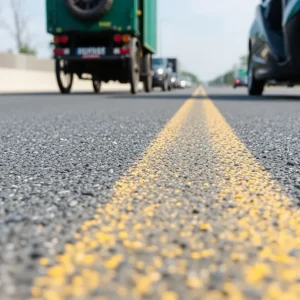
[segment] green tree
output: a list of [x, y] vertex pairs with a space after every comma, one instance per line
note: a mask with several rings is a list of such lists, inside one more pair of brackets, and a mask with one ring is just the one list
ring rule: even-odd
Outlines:
[[182, 71], [181, 74], [181, 76], [185, 77], [189, 77], [190, 79], [193, 83], [200, 84], [201, 82], [197, 76], [197, 75], [194, 74], [186, 71]]
[[219, 76], [211, 81], [209, 83], [213, 85], [221, 85], [219, 84], [232, 85], [234, 82], [234, 72], [232, 69], [224, 74], [220, 76]]
[[24, 46], [23, 44], [19, 50], [19, 53], [22, 54], [28, 55], [31, 56], [35, 56], [37, 55], [37, 51], [29, 46], [25, 44]]
[[[234, 83], [235, 77], [235, 71], [236, 67], [232, 68], [234, 69], [228, 71], [224, 74], [217, 77], [211, 81], [209, 83], [213, 85], [215, 84], [216, 85], [220, 84], [231, 85]], [[239, 60], [239, 67], [246, 70], [248, 65], [248, 55], [243, 55], [245, 56], [241, 56]]]
[[1, 17], [0, 24], [1, 29], [6, 31], [14, 39], [16, 46], [17, 52], [20, 53], [30, 55], [36, 55], [36, 51], [31, 45], [29, 30], [29, 26], [30, 20], [26, 14], [27, 0], [8, 0], [10, 11], [10, 16], [4, 19], [3, 13]]
[[241, 57], [240, 58], [240, 64], [243, 66], [247, 66], [248, 64], [248, 55], [246, 55]]

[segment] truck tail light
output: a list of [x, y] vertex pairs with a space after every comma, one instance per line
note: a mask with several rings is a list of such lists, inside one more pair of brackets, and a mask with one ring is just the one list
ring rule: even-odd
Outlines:
[[68, 36], [67, 36], [64, 35], [60, 37], [60, 43], [63, 44], [67, 44], [69, 40]]
[[69, 40], [69, 37], [65, 35], [61, 35], [63, 36], [54, 36], [54, 43], [57, 44], [67, 44]]
[[120, 54], [123, 55], [130, 54], [130, 49], [128, 48], [120, 48]]
[[55, 48], [53, 52], [55, 53], [53, 54], [57, 56], [64, 55], [64, 49], [62, 49], [57, 48], [56, 50]]
[[60, 36], [54, 36], [53, 40], [54, 44], [59, 44]]
[[127, 43], [131, 40], [131, 36], [128, 34], [124, 34], [122, 37], [122, 41], [125, 43]]
[[118, 34], [117, 33], [114, 37], [114, 42], [117, 43], [121, 43], [122, 41], [122, 35]]
[[54, 55], [57, 56], [66, 55], [70, 55], [70, 49], [68, 48], [57, 48], [53, 50]]

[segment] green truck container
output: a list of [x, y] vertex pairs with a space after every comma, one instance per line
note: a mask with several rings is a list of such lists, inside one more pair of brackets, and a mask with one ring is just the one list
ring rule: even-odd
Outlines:
[[156, 52], [157, 30], [157, 4], [155, 0], [47, 0], [47, 31], [54, 35], [54, 55], [56, 66], [56, 74], [59, 87], [62, 93], [70, 93], [75, 73], [81, 79], [92, 79], [94, 91], [99, 92], [101, 88], [101, 82], [106, 82], [113, 80], [131, 84], [131, 93], [137, 93], [139, 81], [143, 81], [145, 91], [150, 92], [152, 88], [152, 78], [151, 57]]

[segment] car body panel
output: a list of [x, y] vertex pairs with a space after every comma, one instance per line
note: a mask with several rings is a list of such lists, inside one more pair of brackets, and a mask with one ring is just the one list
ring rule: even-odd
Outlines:
[[282, 30], [274, 30], [269, 23], [265, 13], [270, 1], [266, 1], [258, 6], [256, 10], [255, 19], [250, 29], [249, 42], [249, 47], [255, 71], [255, 77], [259, 80], [275, 80], [282, 81], [291, 80], [300, 81], [300, 41], [299, 37], [300, 23], [300, 0], [289, 0], [284, 6], [282, 18]]
[[283, 18], [283, 24], [284, 26], [296, 15], [300, 12], [300, 1], [296, 0], [289, 0], [287, 3], [285, 11]]

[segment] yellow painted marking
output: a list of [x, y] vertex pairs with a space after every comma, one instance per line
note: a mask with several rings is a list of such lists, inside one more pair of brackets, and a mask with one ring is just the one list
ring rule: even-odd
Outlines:
[[[126, 259], [121, 255], [108, 254], [107, 250], [116, 244], [117, 239], [121, 239], [124, 247], [129, 254], [134, 258], [134, 252], [144, 250], [146, 246], [142, 236], [139, 231], [153, 225], [154, 212], [159, 205], [149, 203], [143, 211], [139, 211], [139, 219], [132, 228], [128, 228], [128, 224], [130, 212], [134, 209], [133, 196], [141, 185], [147, 185], [148, 189], [154, 188], [152, 182], [160, 175], [160, 171], [153, 168], [153, 157], [163, 159], [165, 150], [178, 134], [186, 119], [189, 115], [196, 101], [191, 98], [186, 101], [180, 109], [159, 134], [135, 165], [129, 169], [126, 173], [115, 185], [112, 200], [104, 207], [99, 207], [98, 211], [93, 220], [87, 221], [81, 226], [82, 234], [75, 234], [77, 241], [74, 245], [66, 244], [63, 259], [59, 255], [56, 260], [56, 265], [48, 269], [48, 276], [35, 279], [31, 297], [41, 294], [46, 299], [63, 299], [67, 297], [78, 296], [83, 297], [89, 295], [95, 288], [95, 281], [101, 288], [111, 282], [113, 277], [120, 264]], [[162, 262], [160, 256], [153, 260], [153, 266], [148, 266], [147, 276], [136, 276], [132, 279], [136, 285], [132, 292], [134, 297], [146, 295], [150, 293], [153, 284], [160, 279], [154, 270], [161, 267]], [[89, 268], [92, 261], [96, 261], [98, 265], [107, 270], [105, 276], [98, 278], [99, 274], [91, 270], [73, 280], [70, 286], [66, 284], [67, 278], [74, 278], [77, 268]], [[169, 291], [165, 286], [162, 290], [165, 299], [176, 299], [176, 295]], [[128, 214], [122, 214], [119, 207], [127, 201]], [[88, 253], [97, 247], [102, 247], [102, 253], [92, 253], [93, 260]], [[171, 251], [164, 251], [165, 255], [177, 256], [178, 248]], [[136, 261], [135, 266], [144, 266], [142, 262]], [[197, 88], [193, 95], [199, 94], [201, 88]], [[124, 294], [124, 289], [119, 292]], [[114, 218], [118, 217], [118, 223]], [[198, 283], [194, 281], [194, 286]], [[80, 287], [84, 284], [84, 289]], [[43, 258], [42, 262], [47, 261]]]
[[[232, 260], [243, 261], [240, 266], [244, 274], [243, 281], [239, 287], [252, 286], [262, 291], [263, 299], [300, 299], [300, 219], [300, 211], [296, 208], [291, 208], [291, 202], [281, 188], [264, 168], [254, 157], [236, 135], [211, 100], [205, 98], [204, 103], [207, 125], [214, 153], [218, 155], [221, 161], [219, 167], [224, 177], [219, 184], [221, 191], [219, 195], [219, 202], [224, 201], [225, 195], [231, 194], [237, 207], [227, 210], [223, 217], [224, 224], [240, 230], [236, 232], [225, 232], [223, 238], [236, 244], [236, 249], [243, 253], [232, 253]], [[243, 249], [252, 249], [256, 252], [253, 258], [246, 259]], [[277, 292], [273, 292], [274, 288], [264, 279], [271, 277]], [[202, 96], [208, 96], [203, 88]], [[283, 294], [290, 295], [283, 298]], [[299, 286], [295, 290], [295, 285]], [[299, 255], [292, 254], [297, 252]], [[237, 223], [237, 227], [233, 222]]]
[[[132, 299], [141, 299], [159, 295], [158, 299], [171, 299], [240, 300], [247, 299], [246, 295], [254, 289], [263, 300], [300, 299], [299, 281], [300, 277], [300, 236], [299, 211], [291, 206], [291, 203], [279, 186], [256, 160], [234, 133], [211, 100], [188, 99], [137, 162], [115, 184], [111, 201], [105, 205], [100, 205], [94, 218], [81, 225], [81, 231], [75, 235], [76, 240], [75, 244], [67, 244], [63, 255], [58, 256], [54, 265], [49, 264], [48, 260], [42, 258], [41, 262], [47, 269], [45, 276], [36, 278], [32, 290], [32, 297], [36, 299], [63, 299], [77, 297], [85, 300], [99, 288], [104, 294], [109, 288], [107, 296], [113, 290], [121, 297]], [[189, 147], [196, 145], [190, 139], [195, 139], [199, 147], [205, 138], [209, 139], [211, 150], [218, 163], [212, 165], [217, 169], [211, 170], [216, 182], [196, 182], [197, 177], [193, 177], [194, 181], [186, 180], [187, 190], [202, 191], [203, 198], [197, 196], [195, 200], [186, 199], [182, 186], [174, 189], [167, 186], [168, 180], [179, 181], [185, 180], [181, 171], [188, 170], [195, 161], [187, 159]], [[225, 278], [215, 290], [208, 289], [210, 276], [218, 271]], [[167, 154], [174, 145], [177, 149], [184, 148], [171, 163]], [[170, 287], [167, 279], [163, 277], [162, 270], [170, 277], [181, 278]], [[126, 276], [126, 283], [118, 281], [118, 274], [126, 270], [132, 270]], [[194, 98], [200, 95], [206, 96], [205, 91], [199, 87], [193, 94]], [[184, 297], [176, 290], [178, 283], [184, 292]], [[150, 241], [152, 232], [156, 232], [155, 242]], [[200, 135], [198, 130], [202, 130], [207, 136]], [[195, 205], [197, 214], [191, 214]], [[192, 159], [197, 160], [197, 150]], [[217, 215], [209, 214], [211, 208]], [[225, 209], [224, 202], [231, 207]]]

